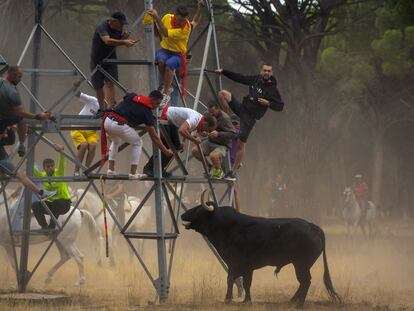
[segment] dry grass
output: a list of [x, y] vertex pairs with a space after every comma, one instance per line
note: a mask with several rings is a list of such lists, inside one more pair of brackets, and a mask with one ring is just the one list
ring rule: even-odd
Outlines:
[[[74, 297], [72, 304], [61, 306], [27, 305], [11, 305], [0, 302], [0, 310], [65, 310], [189, 310], [214, 310], [218, 311], [245, 310], [295, 310], [286, 303], [297, 287], [292, 267], [286, 267], [279, 275], [278, 280], [274, 277], [272, 268], [266, 268], [255, 272], [252, 287], [253, 304], [246, 306], [239, 304], [240, 299], [236, 299], [236, 303], [227, 306], [222, 303], [225, 291], [226, 275], [206, 246], [203, 240], [193, 232], [184, 231], [179, 241], [173, 272], [169, 304], [162, 306], [154, 306], [147, 304], [154, 299], [154, 290], [136, 261], [130, 262], [124, 247], [117, 251], [123, 256], [115, 268], [103, 267], [96, 267], [93, 253], [88, 253], [92, 241], [83, 241], [81, 248], [85, 255], [87, 283], [83, 288], [75, 288], [71, 286], [77, 279], [77, 268], [73, 261], [68, 262], [57, 274], [52, 284], [45, 287], [43, 280], [47, 270], [53, 264], [56, 254], [55, 250], [34, 277], [29, 288], [34, 291], [66, 293]], [[339, 306], [329, 303], [322, 281], [323, 266], [320, 259], [312, 269], [313, 280], [306, 305], [306, 310], [414, 310], [414, 229], [411, 223], [388, 223], [382, 226], [381, 236], [371, 241], [361, 236], [347, 237], [342, 226], [335, 225], [323, 226], [327, 233], [328, 249], [328, 259], [334, 286], [344, 299], [344, 305]], [[7, 291], [14, 287], [14, 275], [5, 258], [1, 257], [0, 277], [1, 291]], [[147, 243], [145, 260], [151, 263], [150, 270], [155, 271], [155, 250]]]

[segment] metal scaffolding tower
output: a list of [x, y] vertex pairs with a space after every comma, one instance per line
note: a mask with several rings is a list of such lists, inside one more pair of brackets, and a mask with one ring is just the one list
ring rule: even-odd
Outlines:
[[[14, 178], [0, 176], [2, 193], [8, 218], [10, 238], [13, 246], [14, 261], [17, 268], [16, 274], [19, 291], [24, 292], [31, 278], [47, 254], [53, 244], [79, 205], [88, 190], [93, 189], [102, 200], [102, 195], [95, 182], [100, 179], [108, 179], [106, 175], [100, 173], [99, 161], [87, 169], [80, 163], [74, 150], [61, 132], [78, 129], [100, 130], [101, 120], [95, 120], [89, 117], [63, 114], [63, 110], [74, 95], [72, 88], [49, 107], [44, 107], [39, 100], [39, 75], [80, 75], [83, 80], [81, 85], [91, 84], [90, 78], [96, 71], [100, 71], [117, 86], [126, 93], [127, 88], [114, 79], [99, 66], [88, 75], [84, 74], [76, 64], [42, 25], [42, 16], [45, 9], [43, 0], [34, 0], [36, 10], [35, 24], [19, 59], [18, 66], [22, 63], [30, 44], [33, 44], [32, 68], [23, 70], [31, 75], [31, 85], [30, 89], [22, 82], [20, 83], [31, 99], [30, 111], [34, 113], [47, 110], [53, 113], [55, 121], [29, 121], [28, 146], [27, 154], [18, 162], [17, 169], [26, 161], [27, 175], [37, 182], [58, 181], [87, 183], [84, 193], [78, 200], [66, 221], [61, 224], [56, 221], [58, 232], [52, 235], [47, 248], [34, 266], [29, 271], [29, 244], [30, 236], [40, 233], [30, 229], [32, 194], [26, 188], [24, 197], [25, 201], [22, 230], [14, 230], [11, 221], [10, 211], [5, 190], [7, 186]], [[178, 224], [181, 208], [187, 209], [183, 202], [183, 195], [186, 183], [206, 183], [210, 189], [215, 202], [220, 204], [227, 198], [232, 206], [234, 191], [234, 179], [213, 179], [209, 176], [206, 159], [202, 160], [205, 176], [201, 177], [188, 176], [188, 165], [190, 157], [190, 142], [187, 142], [186, 151], [183, 157], [178, 154], [171, 142], [167, 140], [169, 146], [173, 151], [176, 165], [173, 169], [175, 176], [168, 178], [162, 177], [160, 149], [153, 147], [155, 176], [141, 179], [153, 183], [150, 189], [124, 225], [119, 222], [111, 208], [106, 209], [135, 255], [155, 289], [160, 303], [167, 302], [170, 284], [176, 240], [179, 234]], [[188, 75], [198, 77], [196, 92], [189, 91], [186, 99], [179, 90], [182, 105], [198, 110], [205, 108], [201, 100], [203, 86], [206, 85], [216, 97], [218, 87], [221, 88], [221, 80], [217, 75], [214, 82], [207, 73], [207, 62], [211, 57], [215, 67], [220, 69], [212, 0], [204, 0], [208, 24], [193, 41], [190, 50], [205, 39], [203, 54], [200, 67], [190, 69]], [[72, 162], [78, 164], [83, 172], [82, 176], [46, 177], [33, 177], [36, 145], [41, 141], [50, 147], [54, 144], [43, 135], [48, 133], [58, 134], [69, 152], [64, 152], [65, 157]], [[106, 60], [117, 65], [128, 65], [147, 66], [149, 70], [149, 89], [155, 89], [159, 86], [155, 58], [155, 42], [153, 25], [145, 25], [144, 29], [146, 42], [146, 60]], [[72, 66], [74, 70], [55, 70], [39, 68], [42, 35], [50, 41]], [[128, 230], [145, 204], [154, 193], [155, 224], [156, 232], [132, 232]], [[146, 239], [155, 240], [157, 244], [157, 260], [158, 272], [156, 276], [152, 275], [139, 252], [132, 242], [132, 239]], [[15, 242], [17, 235], [21, 238], [20, 260], [18, 260]], [[162, 121], [158, 120], [156, 130], [165, 134]], [[213, 247], [206, 241], [224, 268], [226, 266]], [[3, 68], [8, 63], [0, 56], [0, 72], [4, 72]], [[152, 8], [152, 0], [144, 0], [145, 10]], [[117, 175], [114, 179], [128, 180], [128, 175]], [[144, 127], [136, 129], [141, 136], [146, 134]], [[171, 240], [170, 255], [167, 250], [166, 243]], [[177, 209], [173, 209], [173, 199], [178, 203]], [[225, 188], [220, 197], [218, 191], [220, 187]], [[134, 24], [138, 24], [145, 14], [141, 15]], [[129, 144], [125, 144], [120, 147], [120, 151], [125, 149]], [[171, 223], [171, 229], [167, 226], [166, 219]], [[179, 192], [172, 184], [179, 185]], [[166, 206], [166, 216], [164, 212], [164, 202]], [[143, 154], [150, 155], [146, 149]], [[179, 84], [177, 77], [175, 81]]]

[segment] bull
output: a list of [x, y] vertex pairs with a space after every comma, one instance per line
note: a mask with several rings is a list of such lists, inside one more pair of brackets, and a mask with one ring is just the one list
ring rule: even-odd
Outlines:
[[278, 218], [270, 219], [246, 215], [238, 212], [230, 206], [217, 206], [212, 202], [205, 202], [205, 190], [201, 196], [201, 204], [183, 213], [181, 218], [186, 229], [192, 229], [206, 237], [216, 249], [228, 267], [227, 288], [225, 303], [231, 303], [233, 296], [233, 285], [236, 278], [242, 276], [245, 293], [244, 303], [251, 302], [251, 295], [250, 290], [254, 270], [267, 266], [274, 266], [276, 276], [285, 265], [293, 264], [299, 285], [297, 290], [290, 301], [298, 307], [303, 307], [311, 282], [311, 276], [310, 269], [323, 252], [324, 273], [323, 278], [325, 286], [330, 297], [334, 301], [341, 302], [339, 295], [335, 291], [331, 279], [328, 266], [325, 243], [325, 236], [323, 230], [316, 225], [299, 218]]

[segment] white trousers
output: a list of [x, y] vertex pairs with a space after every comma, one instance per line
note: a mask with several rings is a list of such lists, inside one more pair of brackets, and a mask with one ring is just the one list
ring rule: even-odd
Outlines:
[[142, 139], [135, 130], [126, 124], [119, 125], [117, 121], [114, 121], [108, 118], [106, 118], [104, 125], [107, 135], [111, 138], [112, 142], [109, 151], [109, 160], [115, 160], [118, 153], [118, 148], [124, 141], [130, 144], [132, 148], [131, 165], [138, 165], [142, 150]]

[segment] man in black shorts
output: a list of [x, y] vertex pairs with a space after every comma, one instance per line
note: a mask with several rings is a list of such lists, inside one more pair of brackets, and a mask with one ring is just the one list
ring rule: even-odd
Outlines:
[[[90, 62], [90, 68], [92, 72], [98, 64], [116, 80], [118, 80], [118, 76], [117, 65], [113, 64], [102, 64], [103, 59], [117, 59], [116, 47], [122, 45], [128, 47], [132, 47], [136, 42], [136, 41], [129, 39], [129, 33], [123, 32], [123, 26], [128, 23], [125, 14], [121, 12], [116, 12], [111, 15], [111, 18], [100, 23], [95, 30], [92, 41], [92, 46]], [[115, 107], [115, 95], [113, 83], [106, 78], [102, 72], [98, 71], [91, 78], [93, 86], [96, 91], [98, 101], [101, 109], [105, 109], [105, 102], [104, 85], [106, 86], [107, 96], [107, 101], [110, 108]]]
[[259, 75], [247, 76], [222, 69], [218, 69], [214, 72], [221, 74], [234, 81], [249, 86], [249, 91], [248, 95], [244, 97], [241, 104], [228, 90], [220, 90], [218, 96], [222, 110], [229, 114], [232, 112], [240, 118], [240, 132], [238, 138], [238, 146], [237, 155], [233, 165], [232, 170], [234, 172], [238, 169], [244, 157], [245, 147], [248, 137], [254, 126], [257, 120], [263, 117], [268, 108], [277, 111], [283, 110], [284, 105], [277, 87], [277, 81], [273, 75], [272, 66], [268, 64], [263, 64]]

